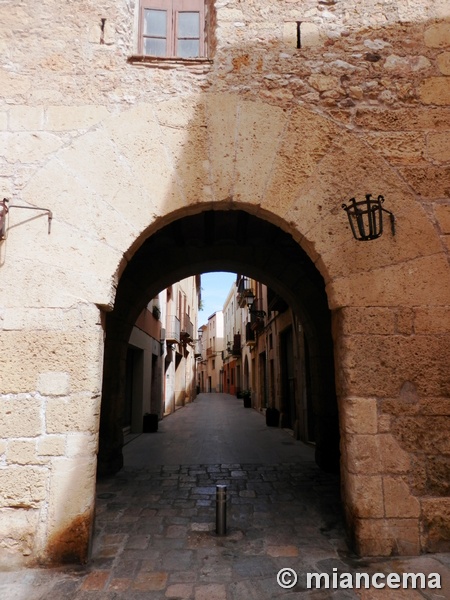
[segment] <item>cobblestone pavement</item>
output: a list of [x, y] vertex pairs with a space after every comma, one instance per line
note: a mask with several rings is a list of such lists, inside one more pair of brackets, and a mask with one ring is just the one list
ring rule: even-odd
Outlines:
[[[134, 462], [139, 464], [146, 443], [153, 448], [151, 466], [127, 466], [115, 476], [99, 482], [97, 489], [96, 530], [91, 561], [87, 566], [56, 569], [28, 569], [0, 574], [0, 600], [136, 600], [147, 599], [210, 600], [329, 599], [438, 600], [450, 598], [450, 554], [386, 559], [358, 559], [351, 553], [346, 542], [339, 499], [339, 479], [322, 472], [315, 466], [310, 449], [302, 452], [298, 461], [278, 463], [210, 463], [206, 454], [204, 463], [196, 464], [159, 464], [162, 454], [156, 451], [154, 445], [162, 443], [151, 433], [128, 444], [126, 455], [132, 465], [133, 448], [139, 448], [139, 456]], [[329, 573], [331, 585], [333, 573], [353, 573], [357, 571], [370, 573], [436, 572], [441, 575], [443, 589], [307, 589], [306, 572]], [[226, 484], [228, 497], [226, 536], [215, 534], [215, 497], [217, 484]], [[203, 403], [193, 404], [163, 421], [165, 433], [195, 417]], [[277, 584], [277, 573], [283, 568], [292, 568], [299, 576], [294, 589], [284, 589]], [[272, 453], [278, 457], [275, 443], [287, 446], [296, 445], [286, 431], [276, 430], [270, 434], [274, 447]], [[254, 436], [265, 435], [262, 417], [254, 411], [239, 412], [242, 419], [257, 424]], [[241, 410], [242, 405], [228, 398], [231, 410]], [[186, 462], [193, 457], [185, 445]], [[171, 449], [172, 459], [178, 450]], [[165, 462], [171, 462], [166, 452]]]

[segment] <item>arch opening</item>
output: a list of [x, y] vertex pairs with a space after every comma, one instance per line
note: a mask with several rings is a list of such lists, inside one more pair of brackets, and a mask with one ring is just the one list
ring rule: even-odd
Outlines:
[[339, 467], [339, 431], [334, 372], [333, 344], [331, 330], [331, 313], [328, 306], [324, 280], [311, 260], [293, 237], [269, 221], [240, 210], [211, 210], [179, 218], [166, 225], [146, 240], [136, 252], [123, 271], [118, 284], [114, 308], [106, 317], [106, 331], [98, 467], [99, 476], [115, 473], [123, 466], [123, 434], [120, 418], [123, 408], [125, 389], [128, 340], [136, 319], [149, 300], [162, 290], [183, 278], [209, 271], [227, 271], [243, 273], [267, 285], [287, 302], [303, 327], [309, 368], [308, 382], [313, 413], [310, 426], [315, 430], [316, 462], [324, 470], [337, 471]]

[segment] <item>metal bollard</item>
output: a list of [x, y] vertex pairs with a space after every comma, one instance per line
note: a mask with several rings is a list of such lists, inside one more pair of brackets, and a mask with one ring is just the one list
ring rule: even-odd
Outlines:
[[226, 522], [226, 516], [227, 494], [227, 486], [219, 483], [216, 487], [216, 534], [221, 536], [226, 534], [227, 525]]

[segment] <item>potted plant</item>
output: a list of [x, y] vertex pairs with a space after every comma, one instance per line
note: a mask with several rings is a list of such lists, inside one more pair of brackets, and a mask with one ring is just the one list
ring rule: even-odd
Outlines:
[[251, 390], [244, 390], [241, 392], [241, 396], [243, 399], [244, 407], [247, 408], [251, 408]]

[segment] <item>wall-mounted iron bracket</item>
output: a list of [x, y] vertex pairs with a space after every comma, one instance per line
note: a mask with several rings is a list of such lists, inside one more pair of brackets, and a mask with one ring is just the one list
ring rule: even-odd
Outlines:
[[7, 204], [10, 202], [5, 197], [0, 204], [0, 240], [5, 239], [6, 237], [6, 216], [12, 208], [32, 210], [39, 211], [47, 213], [48, 217], [48, 234], [52, 233], [51, 232], [51, 224], [53, 216], [52, 211], [49, 209], [41, 207], [28, 206], [24, 206], [12, 204]]

